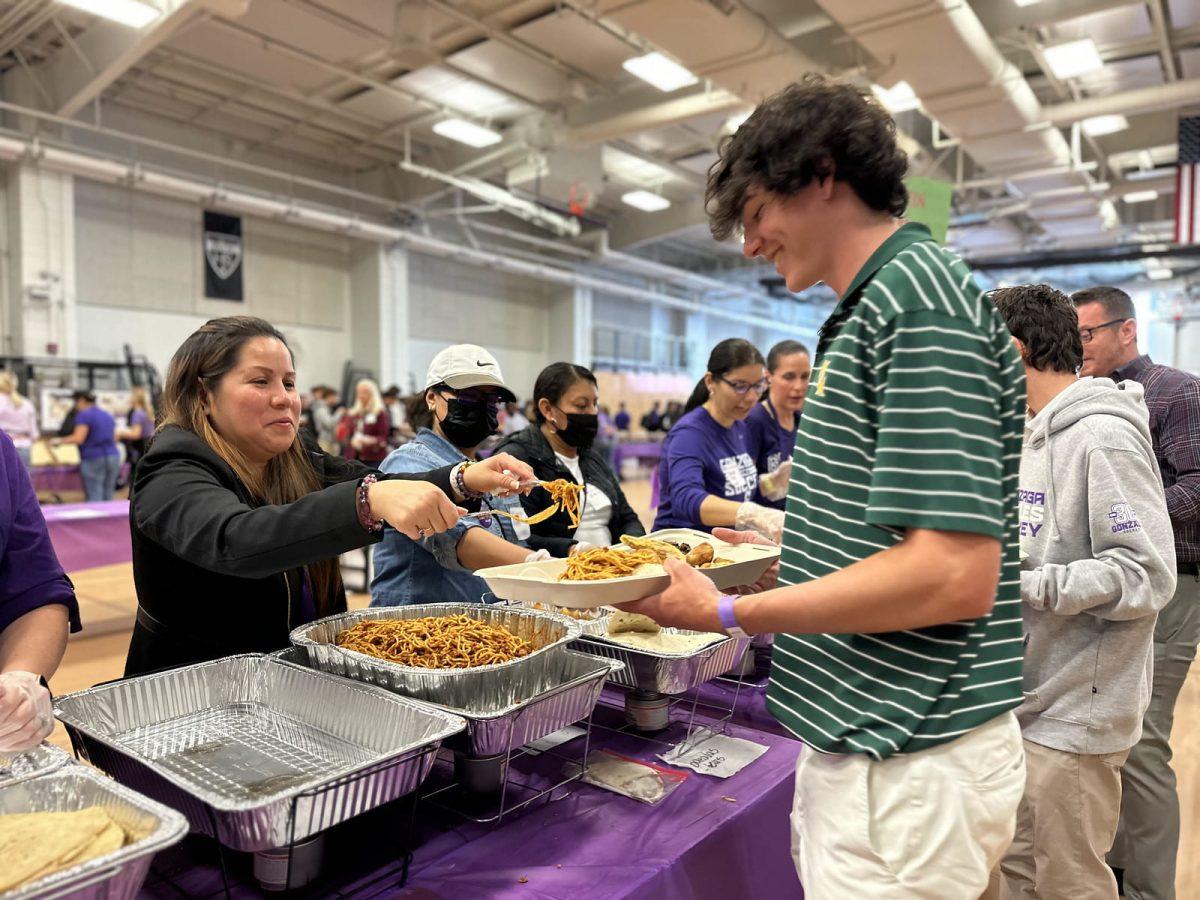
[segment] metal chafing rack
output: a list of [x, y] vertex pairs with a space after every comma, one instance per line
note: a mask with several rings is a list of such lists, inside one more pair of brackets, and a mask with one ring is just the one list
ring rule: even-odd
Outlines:
[[442, 741], [466, 726], [461, 718], [389, 693], [266, 656], [241, 655], [114, 683], [58, 698], [56, 716], [65, 723], [79, 753], [120, 780], [182, 811], [197, 831], [211, 835], [230, 848], [251, 851], [287, 846], [416, 789], [429, 771]]
[[[493, 821], [579, 778], [578, 773], [549, 786], [526, 790], [510, 764], [524, 752], [522, 748], [575, 722], [589, 720], [584, 736], [584, 759], [590, 730], [590, 716], [606, 680], [621, 669], [621, 663], [567, 650], [568, 642], [580, 634], [581, 624], [570, 618], [551, 613], [504, 606], [433, 604], [413, 607], [377, 608], [332, 617], [293, 632], [294, 648], [281, 654], [330, 673], [383, 686], [463, 717], [467, 724], [466, 732], [447, 741], [446, 746], [455, 752], [456, 780], [425, 795], [477, 821]], [[529, 656], [503, 664], [463, 670], [430, 670], [404, 666], [339, 648], [333, 643], [341, 630], [362, 619], [410, 618], [465, 614], [503, 627], [533, 642], [536, 649]], [[456, 791], [498, 795], [498, 805], [483, 812], [475, 802], [454, 803]]]

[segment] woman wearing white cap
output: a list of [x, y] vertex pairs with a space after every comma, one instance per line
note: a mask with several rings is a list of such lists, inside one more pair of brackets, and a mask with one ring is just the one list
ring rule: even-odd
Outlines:
[[[530, 551], [524, 542], [529, 536], [529, 526], [497, 515], [486, 524], [464, 519], [448, 530], [415, 541], [390, 528], [374, 552], [375, 575], [371, 584], [372, 606], [392, 606], [434, 602], [479, 602], [485, 599], [487, 584], [472, 572], [478, 569], [549, 557], [547, 551]], [[392, 452], [379, 467], [385, 473], [409, 473], [476, 460], [479, 445], [497, 429], [500, 404], [515, 401], [514, 393], [506, 386], [498, 362], [486, 349], [469, 343], [446, 347], [435, 356], [428, 369], [424, 399], [432, 420], [429, 427], [421, 427], [412, 441]], [[518, 498], [485, 497], [483, 507], [523, 513]]]

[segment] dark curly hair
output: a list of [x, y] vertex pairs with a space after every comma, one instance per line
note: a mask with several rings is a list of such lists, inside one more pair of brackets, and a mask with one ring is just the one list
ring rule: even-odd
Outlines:
[[988, 295], [1002, 315], [1011, 334], [1025, 346], [1025, 362], [1037, 371], [1050, 371], [1074, 375], [1082, 365], [1083, 350], [1078, 325], [1078, 316], [1074, 303], [1067, 295], [1046, 284], [1007, 287], [993, 290]]
[[860, 199], [872, 209], [901, 216], [907, 207], [908, 193], [902, 181], [908, 166], [907, 155], [897, 146], [895, 122], [867, 90], [811, 72], [760, 104], [735, 133], [721, 140], [717, 162], [709, 169], [705, 203], [712, 233], [717, 240], [726, 240], [739, 225], [748, 192], [756, 186], [787, 197], [796, 194], [815, 178], [833, 177], [850, 185]]

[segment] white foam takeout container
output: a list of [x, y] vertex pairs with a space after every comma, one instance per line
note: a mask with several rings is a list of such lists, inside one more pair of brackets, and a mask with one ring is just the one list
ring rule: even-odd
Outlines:
[[[521, 563], [478, 570], [475, 574], [485, 579], [490, 590], [500, 599], [526, 604], [537, 603], [568, 608], [594, 608], [637, 600], [666, 589], [670, 579], [660, 565], [634, 575], [595, 581], [558, 581], [558, 576], [566, 569], [567, 559], [553, 559], [534, 563]], [[731, 564], [717, 568], [697, 570], [711, 579], [721, 591], [756, 582], [779, 557], [779, 547], [751, 544], [728, 544], [704, 532], [681, 528], [672, 528], [650, 533], [647, 537], [695, 545], [701, 542], [713, 544], [715, 556], [732, 560]]]

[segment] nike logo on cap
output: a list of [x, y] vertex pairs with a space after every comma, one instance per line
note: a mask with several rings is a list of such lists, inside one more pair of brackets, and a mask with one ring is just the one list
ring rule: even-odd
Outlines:
[[476, 365], [479, 367], [488, 367], [492, 364], [485, 362], [477, 361]]

